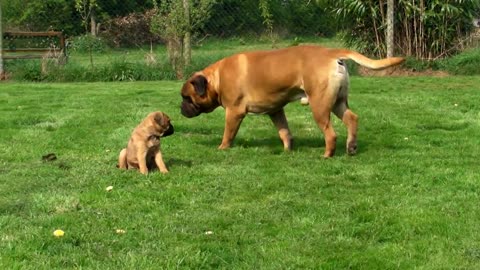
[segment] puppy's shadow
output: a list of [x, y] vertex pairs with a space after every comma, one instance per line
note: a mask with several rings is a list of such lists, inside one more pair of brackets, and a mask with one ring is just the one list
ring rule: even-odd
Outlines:
[[166, 162], [166, 166], [169, 168], [173, 166], [178, 167], [192, 167], [193, 162], [189, 160], [176, 159], [172, 158], [174, 159], [170, 159]]
[[[166, 161], [165, 164], [169, 170], [173, 167], [191, 167], [193, 163], [192, 161], [188, 161], [179, 159], [170, 159]], [[158, 166], [154, 163], [149, 163], [147, 167], [149, 172], [157, 172], [159, 171]]]

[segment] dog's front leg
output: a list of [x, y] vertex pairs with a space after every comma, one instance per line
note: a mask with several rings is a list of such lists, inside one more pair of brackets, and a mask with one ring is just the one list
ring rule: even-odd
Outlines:
[[139, 169], [142, 174], [147, 175], [148, 173], [147, 160], [146, 162], [147, 154], [147, 150], [146, 146], [141, 146], [137, 148], [137, 158]]
[[239, 111], [228, 108], [226, 108], [225, 117], [225, 126], [224, 133], [221, 145], [217, 148], [222, 149], [226, 149], [230, 147], [232, 142], [235, 137], [237, 133], [241, 123], [246, 114], [245, 112], [239, 112]]
[[167, 173], [169, 172], [163, 160], [163, 158], [160, 150], [158, 150], [155, 154], [155, 162], [161, 173]]
[[276, 127], [278, 131], [280, 139], [282, 140], [284, 146], [284, 150], [288, 150], [287, 151], [292, 149], [292, 136], [289, 129], [287, 120], [285, 114], [283, 107], [282, 109], [274, 113], [270, 114], [269, 113], [270, 118]]

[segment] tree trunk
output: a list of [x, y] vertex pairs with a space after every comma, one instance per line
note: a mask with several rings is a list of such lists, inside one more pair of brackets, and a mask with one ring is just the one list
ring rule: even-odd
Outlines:
[[90, 19], [91, 24], [90, 22], [91, 34], [92, 36], [96, 36], [97, 34], [97, 27], [96, 18], [96, 14], [94, 9], [92, 9]]
[[3, 36], [2, 19], [2, 14], [1, 3], [0, 5], [0, 79], [1, 81], [4, 77], [4, 72], [3, 55]]
[[386, 36], [387, 57], [393, 57], [394, 51], [394, 0], [387, 0], [387, 31]]
[[188, 25], [188, 29], [184, 36], [183, 41], [183, 47], [184, 67], [185, 68], [189, 66], [191, 61], [191, 40], [190, 19], [190, 5], [189, 0], [183, 0], [184, 14], [187, 25]]
[[170, 62], [174, 71], [175, 71], [177, 79], [183, 79], [184, 77], [185, 66], [183, 62], [184, 62], [183, 49], [183, 37], [173, 36], [167, 40], [167, 49], [169, 57]]

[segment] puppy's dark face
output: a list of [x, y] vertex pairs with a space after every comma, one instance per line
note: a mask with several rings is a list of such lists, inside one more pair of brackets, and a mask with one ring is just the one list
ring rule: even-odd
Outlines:
[[218, 101], [215, 100], [215, 96], [213, 92], [209, 88], [208, 82], [206, 78], [202, 75], [195, 75], [190, 78], [185, 83], [182, 88], [181, 93], [182, 98], [181, 109], [181, 113], [186, 117], [191, 118], [197, 116], [202, 113], [207, 113], [212, 111], [219, 106]]
[[154, 118], [155, 123], [159, 126], [157, 128], [160, 133], [160, 137], [165, 137], [173, 134], [174, 132], [174, 128], [172, 124], [171, 123], [170, 118], [166, 114], [162, 112], [157, 112], [159, 113], [155, 113]]

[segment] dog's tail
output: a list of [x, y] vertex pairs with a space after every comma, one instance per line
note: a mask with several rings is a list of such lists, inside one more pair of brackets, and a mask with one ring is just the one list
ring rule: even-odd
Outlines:
[[123, 149], [122, 149], [119, 155], [118, 164], [117, 163], [117, 168], [124, 169], [128, 169], [127, 156], [127, 149], [125, 148]]
[[337, 57], [343, 60], [350, 59], [361, 65], [370, 69], [375, 69], [373, 70], [381, 69], [393, 66], [400, 64], [406, 60], [401, 57], [393, 57], [381, 59], [377, 60], [371, 59], [355, 51], [344, 49], [334, 49], [335, 53]]

